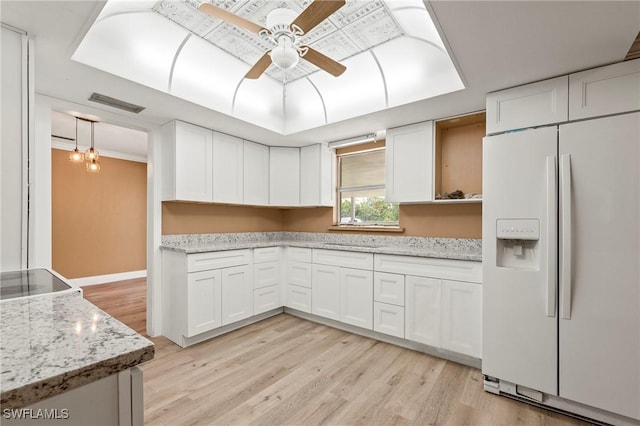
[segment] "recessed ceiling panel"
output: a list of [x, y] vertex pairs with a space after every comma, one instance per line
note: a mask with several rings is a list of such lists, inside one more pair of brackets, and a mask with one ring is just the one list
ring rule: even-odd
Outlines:
[[284, 133], [290, 134], [327, 124], [325, 106], [321, 95], [308, 78], [303, 78], [285, 86], [284, 108], [284, 115], [287, 119], [284, 124], [285, 126]]

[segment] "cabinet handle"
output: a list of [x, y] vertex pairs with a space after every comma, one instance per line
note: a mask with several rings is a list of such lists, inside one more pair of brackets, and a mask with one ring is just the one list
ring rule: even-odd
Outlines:
[[556, 285], [557, 277], [556, 273], [557, 251], [557, 223], [556, 219], [557, 211], [557, 190], [556, 155], [546, 157], [546, 165], [547, 179], [546, 178], [547, 205], [547, 276], [546, 317], [555, 317], [556, 305]]
[[572, 282], [572, 234], [571, 236], [572, 225], [571, 221], [572, 217], [571, 190], [571, 159], [569, 154], [562, 154], [560, 168], [561, 178], [562, 215], [561, 226], [562, 249], [561, 260], [561, 277], [562, 299], [562, 318], [567, 320], [571, 319], [571, 304]]

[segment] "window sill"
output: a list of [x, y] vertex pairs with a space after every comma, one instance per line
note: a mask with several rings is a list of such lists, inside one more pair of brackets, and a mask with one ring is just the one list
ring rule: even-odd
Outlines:
[[333, 225], [328, 228], [329, 231], [347, 232], [351, 232], [355, 231], [360, 232], [381, 232], [398, 233], [402, 233], [406, 230], [402, 227], [388, 226], [370, 226], [348, 225]]

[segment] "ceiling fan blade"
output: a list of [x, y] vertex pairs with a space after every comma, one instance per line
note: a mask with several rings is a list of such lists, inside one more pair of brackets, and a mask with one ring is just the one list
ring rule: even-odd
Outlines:
[[296, 26], [302, 29], [303, 33], [307, 33], [317, 25], [343, 6], [346, 2], [343, 0], [315, 0], [291, 23], [290, 27], [292, 28]]
[[308, 49], [306, 53], [302, 58], [315, 65], [321, 69], [337, 77], [341, 75], [346, 69], [346, 67], [340, 63], [330, 58], [316, 50], [310, 47], [306, 46], [302, 46], [302, 49]]
[[269, 55], [270, 51], [268, 51], [258, 60], [250, 70], [246, 73], [245, 78], [250, 79], [256, 79], [260, 77], [272, 63], [271, 56]]
[[261, 31], [267, 29], [260, 25], [229, 12], [223, 9], [206, 2], [204, 2], [199, 5], [198, 9], [202, 12], [206, 14], [250, 31], [257, 34]]

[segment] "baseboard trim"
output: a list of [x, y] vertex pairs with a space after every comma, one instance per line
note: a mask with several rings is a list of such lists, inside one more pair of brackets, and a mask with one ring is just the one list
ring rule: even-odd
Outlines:
[[119, 273], [95, 276], [78, 278], [72, 279], [66, 279], [72, 286], [77, 287], [95, 285], [119, 281], [131, 279], [141, 278], [145, 278], [147, 275], [147, 270], [141, 270], [137, 271], [134, 271]]

